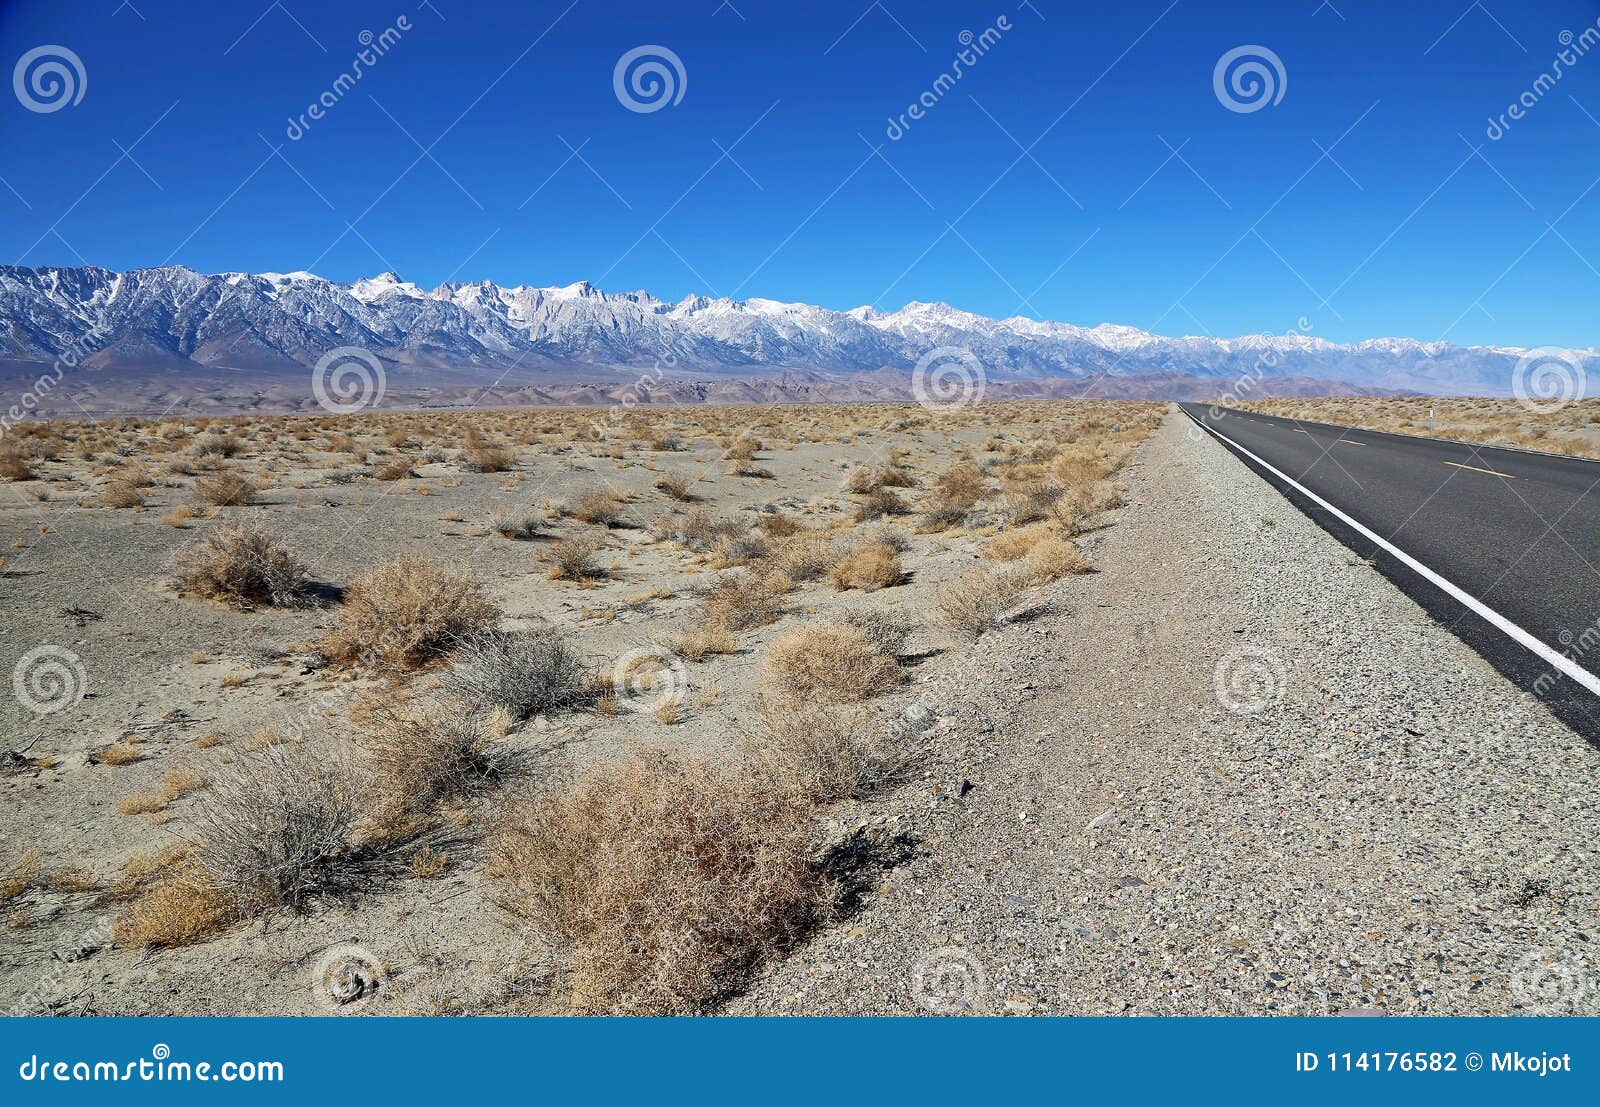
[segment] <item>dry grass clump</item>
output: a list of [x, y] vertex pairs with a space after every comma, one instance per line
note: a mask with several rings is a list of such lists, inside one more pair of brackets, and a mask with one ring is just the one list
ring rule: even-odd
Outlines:
[[902, 613], [888, 609], [877, 608], [846, 612], [842, 619], [845, 623], [861, 632], [878, 651], [890, 657], [897, 657], [904, 652], [906, 644], [915, 628], [915, 621]]
[[461, 466], [464, 471], [474, 473], [495, 473], [509, 471], [515, 467], [518, 455], [514, 449], [482, 443], [468, 448], [461, 457]]
[[651, 753], [596, 769], [563, 794], [515, 805], [498, 827], [490, 872], [501, 888], [501, 904], [567, 950], [572, 1003], [580, 1010], [618, 1014], [687, 1014], [701, 1011], [736, 987], [754, 967], [793, 944], [825, 916], [830, 898], [828, 885], [810, 863], [813, 842], [804, 809], [741, 769]]
[[748, 564], [766, 557], [770, 548], [766, 538], [760, 534], [724, 535], [715, 541], [710, 549], [712, 567], [717, 569]]
[[878, 491], [883, 485], [878, 471], [867, 465], [856, 465], [847, 470], [841, 479], [840, 490], [849, 494], [864, 495]]
[[780, 510], [764, 510], [759, 525], [766, 536], [775, 539], [786, 538], [799, 534], [805, 530], [803, 523], [793, 515]]
[[1093, 571], [1092, 565], [1071, 540], [1054, 535], [1050, 535], [1033, 545], [1024, 556], [1024, 565], [1030, 577], [1036, 582], [1042, 583]]
[[230, 433], [210, 433], [196, 439], [190, 450], [191, 454], [198, 458], [232, 458], [243, 450], [244, 444], [237, 435]]
[[195, 490], [198, 497], [204, 503], [217, 507], [244, 506], [254, 503], [260, 489], [251, 479], [235, 472], [223, 472], [196, 479]]
[[1056, 533], [1049, 523], [1036, 523], [1027, 526], [1003, 532], [992, 539], [982, 547], [982, 556], [991, 560], [1014, 561], [1023, 557], [1040, 542]]
[[874, 542], [863, 546], [839, 559], [829, 571], [829, 579], [837, 590], [859, 589], [870, 592], [900, 584], [904, 570], [894, 545], [884, 542]]
[[724, 627], [732, 631], [750, 630], [777, 621], [783, 613], [779, 599], [764, 580], [744, 571], [724, 575], [702, 594], [701, 605], [704, 625]]
[[96, 759], [99, 763], [117, 766], [135, 763], [143, 758], [143, 752], [138, 743], [137, 736], [129, 735], [118, 743], [104, 747], [97, 752]]
[[895, 492], [881, 488], [866, 495], [857, 505], [854, 518], [856, 522], [863, 522], [883, 517], [907, 514], [910, 510], [909, 505]]
[[101, 506], [118, 509], [124, 509], [142, 507], [148, 498], [147, 491], [133, 483], [124, 481], [113, 481], [104, 488], [99, 497]]
[[865, 711], [834, 706], [792, 704], [763, 697], [758, 706], [758, 724], [745, 736], [741, 751], [756, 778], [768, 782], [776, 794], [809, 804], [824, 805], [848, 799], [865, 799], [893, 779], [906, 760], [887, 731], [876, 726]]
[[0, 865], [0, 909], [7, 909], [43, 882], [43, 860], [36, 850], [27, 850], [14, 857], [8, 858]]
[[545, 551], [544, 560], [548, 566], [547, 573], [549, 579], [581, 582], [606, 575], [597, 560], [598, 544], [592, 540], [582, 537], [570, 537], [557, 540]]
[[904, 676], [895, 658], [876, 645], [862, 630], [845, 622], [818, 622], [796, 628], [774, 639], [768, 648], [762, 681], [778, 698], [791, 702], [813, 699], [825, 702], [860, 702], [901, 682]]
[[416, 475], [410, 461], [404, 458], [395, 458], [374, 466], [372, 475], [375, 480], [382, 482], [394, 482], [411, 478]]
[[667, 649], [690, 661], [699, 661], [708, 656], [719, 655], [730, 655], [737, 652], [737, 642], [729, 628], [721, 623], [699, 623], [667, 636], [661, 643]]
[[621, 522], [622, 516], [621, 508], [613, 495], [603, 492], [593, 492], [584, 495], [571, 507], [570, 514], [580, 522], [611, 528]]
[[336, 626], [322, 639], [321, 650], [334, 663], [355, 663], [392, 671], [414, 669], [434, 661], [463, 640], [493, 627], [501, 614], [472, 573], [451, 569], [421, 556], [399, 555], [384, 562], [357, 578], [347, 590]]
[[968, 463], [959, 463], [952, 466], [936, 478], [930, 495], [923, 502], [919, 529], [925, 532], [944, 530], [962, 523], [989, 491], [988, 481], [978, 468]]
[[676, 541], [692, 552], [705, 553], [722, 538], [742, 536], [744, 528], [735, 520], [718, 519], [701, 508], [685, 514], [665, 513], [653, 519], [648, 528], [650, 535], [660, 541], [670, 540]]
[[541, 519], [536, 513], [524, 510], [519, 511], [500, 506], [491, 511], [490, 526], [495, 532], [508, 539], [518, 541], [528, 541], [537, 538], [541, 531]]
[[241, 608], [259, 605], [289, 606], [302, 601], [308, 577], [303, 563], [261, 528], [248, 524], [219, 526], [207, 533], [196, 547], [178, 552], [174, 558], [173, 585], [178, 591], [216, 599]]
[[596, 697], [586, 664], [555, 631], [520, 632], [488, 631], [465, 642], [456, 653], [456, 665], [443, 677], [442, 690], [467, 703], [502, 708], [517, 722], [547, 712], [572, 709], [592, 704]]
[[983, 570], [968, 574], [940, 588], [936, 595], [932, 621], [956, 637], [974, 641], [999, 623], [1001, 615], [1015, 606], [1026, 590], [1028, 582], [1024, 576], [1014, 571]]
[[159, 792], [137, 793], [123, 798], [118, 804], [120, 814], [128, 815], [152, 813], [158, 812], [181, 797], [204, 787], [207, 779], [199, 770], [189, 765], [175, 765], [166, 772]]
[[687, 477], [676, 474], [668, 474], [655, 479], [652, 484], [653, 488], [664, 493], [671, 499], [678, 501], [687, 501], [693, 498], [690, 492], [690, 483]]
[[804, 582], [818, 579], [826, 574], [836, 559], [832, 542], [826, 535], [806, 532], [794, 536], [783, 543], [771, 559], [772, 566], [793, 581]]
[[355, 741], [364, 751], [375, 776], [378, 804], [372, 819], [381, 836], [410, 827], [442, 800], [472, 794], [499, 780], [507, 765], [504, 756], [493, 747], [503, 731], [492, 719], [458, 701], [430, 698], [399, 700], [387, 693], [366, 698], [352, 714]]
[[8, 480], [18, 482], [29, 481], [37, 479], [37, 473], [27, 458], [19, 453], [7, 453], [0, 456], [0, 476]]
[[1030, 481], [1008, 490], [1001, 495], [1000, 514], [1010, 526], [1019, 526], [1050, 518], [1064, 490], [1058, 484], [1042, 481]]
[[230, 919], [228, 900], [212, 884], [204, 870], [192, 856], [185, 855], [182, 859], [165, 865], [152, 874], [130, 875], [130, 880], [143, 886], [134, 902], [112, 922], [112, 939], [118, 945], [137, 948], [166, 948], [194, 942], [222, 928]]

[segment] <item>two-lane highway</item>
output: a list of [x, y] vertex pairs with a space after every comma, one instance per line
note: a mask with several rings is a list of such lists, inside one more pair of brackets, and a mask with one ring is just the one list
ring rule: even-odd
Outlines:
[[1374, 564], [1514, 681], [1540, 697], [1592, 742], [1600, 738], [1600, 559], [1600, 462], [1292, 420], [1197, 404], [1183, 404], [1186, 413], [1287, 496], [1316, 521]]

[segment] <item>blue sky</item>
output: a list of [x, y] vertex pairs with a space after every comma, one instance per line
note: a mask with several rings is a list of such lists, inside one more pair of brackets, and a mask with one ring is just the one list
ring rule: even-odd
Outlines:
[[[892, 309], [910, 300], [942, 300], [983, 314], [1131, 324], [1164, 333], [1285, 332], [1305, 317], [1312, 333], [1341, 341], [1393, 334], [1466, 343], [1600, 345], [1594, 311], [1600, 279], [1600, 46], [1492, 142], [1485, 128], [1552, 66], [1561, 33], [1596, 26], [1600, 3], [1313, 0], [940, 3], [934, 0], [688, 3], [283, 0], [279, 3], [27, 2], [0, 3], [0, 53], [7, 69], [40, 44], [69, 47], [87, 74], [80, 103], [33, 112], [12, 94], [0, 106], [0, 261], [34, 265], [182, 263], [205, 271], [306, 269], [344, 280], [392, 269], [428, 288], [446, 279], [647, 289], [670, 300], [694, 292]], [[670, 48], [685, 72], [681, 101], [647, 113], [627, 110], [612, 88], [617, 59], [645, 44]], [[1282, 100], [1253, 111], [1228, 111], [1212, 87], [1217, 60], [1239, 46], [1265, 46], [1282, 63]], [[288, 125], [350, 68], [363, 30], [378, 34], [403, 16], [411, 25], [350, 90], [292, 141]], [[1004, 18], [1011, 26], [896, 140], [885, 129], [954, 64], [963, 30], [978, 34]]]

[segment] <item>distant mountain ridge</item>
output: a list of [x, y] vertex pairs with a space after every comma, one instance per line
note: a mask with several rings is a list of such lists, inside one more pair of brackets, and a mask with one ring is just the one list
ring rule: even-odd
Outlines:
[[[1277, 381], [1301, 395], [1322, 381], [1336, 390], [1508, 394], [1521, 349], [1386, 339], [1339, 345], [1306, 333], [1233, 338], [1165, 337], [1113, 323], [1090, 327], [1017, 317], [999, 321], [939, 303], [913, 302], [893, 313], [865, 307], [842, 312], [800, 303], [691, 296], [674, 303], [639, 292], [607, 293], [584, 282], [562, 287], [500, 286], [490, 282], [448, 283], [428, 291], [391, 273], [341, 284], [305, 272], [205, 275], [182, 266], [129, 270], [0, 266], [0, 361], [11, 376], [84, 343], [92, 350], [81, 369], [134, 385], [147, 377], [165, 387], [224, 388], [289, 384], [335, 347], [361, 347], [377, 357], [401, 388], [541, 387], [627, 383], [650, 369], [659, 390], [669, 381], [747, 381], [797, 375], [828, 383], [889, 370], [907, 374], [929, 352], [945, 346], [970, 351], [988, 381], [1022, 393], [1057, 394], [1067, 382], [1108, 381], [1108, 393], [1143, 392], [1171, 380], [1174, 396], [1231, 392], [1231, 383], [1245, 378], [1253, 395], [1274, 394]], [[1600, 359], [1593, 349], [1572, 353], [1579, 365]]]

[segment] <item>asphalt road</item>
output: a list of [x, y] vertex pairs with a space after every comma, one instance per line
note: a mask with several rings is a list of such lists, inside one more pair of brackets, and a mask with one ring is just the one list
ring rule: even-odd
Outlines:
[[1276, 474], [1234, 449], [1243, 461], [1358, 554], [1367, 559], [1520, 686], [1544, 700], [1575, 730], [1600, 745], [1600, 697], [1505, 629], [1287, 483], [1286, 476], [1591, 675], [1600, 673], [1600, 462], [1284, 419], [1198, 404], [1182, 404], [1191, 418], [1280, 472]]

